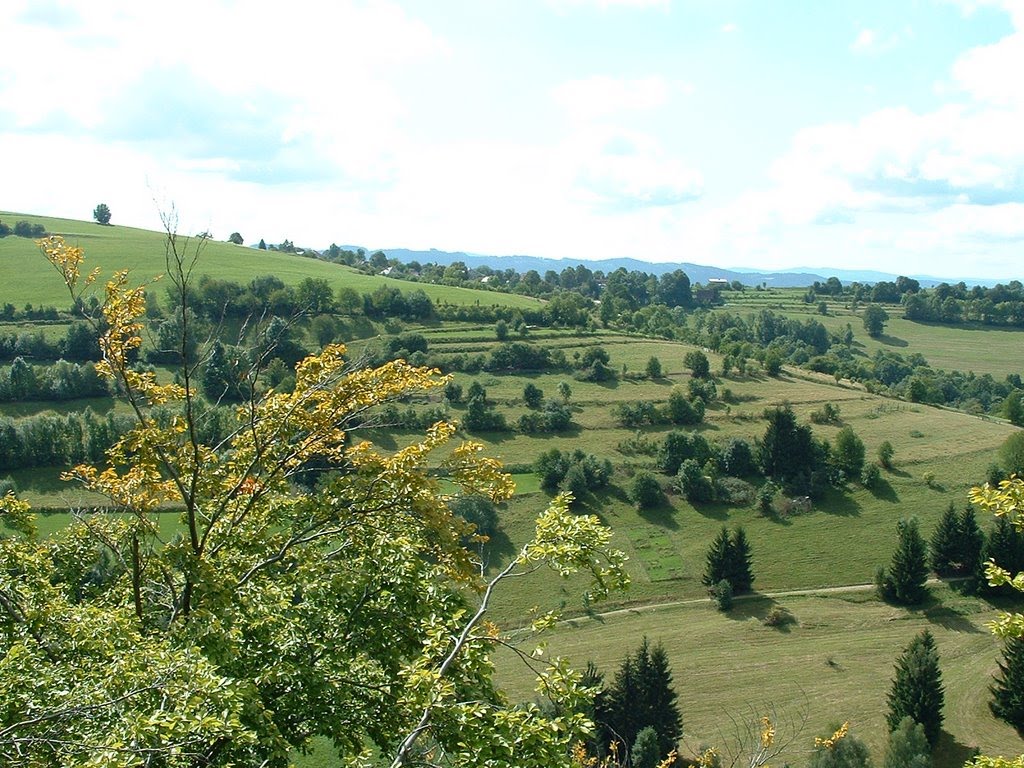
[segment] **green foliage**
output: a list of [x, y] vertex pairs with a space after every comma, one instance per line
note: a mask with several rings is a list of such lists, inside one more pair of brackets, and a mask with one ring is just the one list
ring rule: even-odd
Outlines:
[[926, 628], [913, 639], [896, 661], [895, 674], [888, 697], [888, 711], [886, 719], [890, 730], [898, 729], [904, 718], [909, 717], [912, 721], [921, 725], [928, 743], [934, 747], [940, 734], [943, 720], [944, 693], [938, 655], [933, 636]]
[[710, 364], [706, 355], [699, 350], [690, 350], [684, 357], [684, 365], [690, 369], [692, 375], [696, 378], [705, 378], [710, 376]]
[[910, 716], [905, 716], [896, 728], [890, 732], [887, 744], [883, 768], [932, 768], [931, 750], [922, 725], [914, 721]]
[[715, 487], [713, 482], [704, 472], [700, 463], [693, 459], [687, 459], [681, 465], [676, 478], [676, 485], [687, 500], [693, 503], [706, 503], [715, 500]]
[[629, 498], [641, 510], [653, 508], [661, 504], [664, 500], [664, 494], [656, 477], [651, 473], [645, 470], [640, 470], [634, 477], [630, 486]]
[[621, 755], [637, 742], [640, 732], [649, 727], [654, 729], [657, 736], [657, 754], [660, 759], [675, 747], [682, 734], [682, 722], [672, 684], [672, 675], [664, 648], [660, 643], [652, 647], [645, 636], [639, 648], [625, 657], [606, 694], [604, 710], [600, 713], [601, 725], [608, 743], [619, 742]]
[[878, 446], [877, 453], [879, 462], [883, 468], [891, 470], [892, 468], [892, 461], [894, 454], [894, 449], [891, 443], [887, 439]]
[[1008, 475], [1017, 474], [1024, 476], [1024, 430], [1016, 431], [1006, 438], [999, 451], [1000, 465]]
[[[434, 372], [397, 363], [351, 371], [342, 346], [331, 346], [297, 366], [294, 392], [271, 392], [227, 412], [233, 422], [225, 435], [206, 442], [208, 416], [189, 371], [179, 371], [181, 383], [164, 384], [130, 361], [146, 299], [120, 275], [107, 290], [101, 371], [132, 396], [134, 427], [107, 454], [108, 467], [80, 466], [72, 474], [88, 491], [105, 497], [115, 513], [95, 512], [46, 539], [37, 538], [29, 506], [8, 494], [0, 503], [0, 522], [18, 534], [0, 537], [0, 760], [4, 765], [187, 766], [261, 765], [282, 768], [314, 738], [330, 739], [344, 762], [366, 764], [368, 750], [406, 766], [430, 750], [456, 765], [516, 764], [568, 767], [570, 746], [587, 735], [586, 693], [563, 661], [553, 660], [537, 684], [555, 708], [547, 714], [534, 705], [513, 707], [493, 686], [491, 652], [502, 630], [482, 623], [496, 586], [504, 579], [549, 567], [562, 578], [586, 570], [595, 600], [625, 583], [624, 555], [608, 548], [611, 532], [591, 516], [571, 514], [560, 496], [537, 518], [534, 535], [489, 579], [463, 543], [470, 530], [447, 506], [451, 495], [482, 495], [496, 503], [510, 498], [515, 484], [472, 443], [445, 448], [455, 429], [444, 422], [392, 453], [380, 454], [370, 443], [349, 437], [382, 407], [444, 384]], [[81, 254], [54, 240], [46, 252], [76, 294]], [[184, 294], [190, 262], [170, 239], [170, 280]], [[312, 462], [332, 468], [313, 492], [293, 482]], [[166, 506], [178, 509], [176, 537], [162, 535], [159, 515]], [[537, 631], [555, 620], [551, 614], [534, 623]], [[444, 489], [427, 465], [447, 476]]]
[[969, 505], [959, 515], [951, 502], [938, 523], [930, 543], [932, 569], [941, 576], [967, 575], [967, 576], [979, 575], [984, 545], [984, 536], [977, 524], [973, 509]]
[[506, 341], [508, 337], [509, 333], [508, 325], [504, 319], [499, 319], [495, 325], [495, 338], [499, 341]]
[[239, 246], [244, 244], [244, 240], [242, 236], [239, 232], [233, 232], [229, 235], [228, 242]]
[[498, 514], [494, 502], [488, 497], [478, 494], [471, 494], [455, 498], [450, 506], [453, 513], [474, 526], [475, 534], [491, 537], [498, 531]]
[[876, 305], [872, 304], [866, 307], [863, 314], [863, 324], [865, 329], [872, 338], [878, 338], [883, 334], [885, 325], [889, 318], [888, 313], [882, 308]]
[[107, 225], [110, 223], [112, 215], [109, 206], [104, 203], [98, 203], [95, 207], [92, 214], [95, 221], [102, 225]]
[[543, 401], [544, 395], [542, 390], [531, 382], [525, 385], [523, 391], [523, 399], [527, 407], [535, 409], [540, 407]]
[[704, 402], [699, 399], [690, 400], [682, 387], [675, 386], [670, 393], [666, 410], [667, 420], [673, 424], [684, 425], [694, 425], [699, 423], [703, 420], [705, 412]]
[[658, 450], [656, 460], [658, 468], [663, 472], [669, 475], [676, 475], [686, 460], [693, 460], [701, 468], [712, 456], [712, 450], [703, 436], [695, 432], [687, 433], [677, 429], [667, 433]]
[[723, 526], [708, 549], [705, 568], [701, 581], [705, 586], [712, 588], [723, 580], [729, 583], [733, 593], [740, 594], [750, 591], [754, 580], [749, 542], [743, 528], [739, 527], [730, 535], [727, 526]]
[[756, 471], [753, 453], [748, 442], [741, 438], [731, 438], [722, 448], [718, 456], [719, 465], [726, 474], [736, 477], [747, 477]]
[[645, 372], [648, 378], [654, 380], [660, 379], [662, 376], [662, 366], [659, 358], [655, 356], [650, 356], [645, 367]]
[[842, 728], [843, 735], [837, 739], [835, 735], [830, 739], [816, 739], [816, 745], [812, 753], [808, 764], [809, 768], [872, 768], [873, 765], [869, 751], [863, 741], [848, 733]]
[[1016, 637], [1009, 637], [1003, 642], [1002, 659], [999, 663], [999, 673], [993, 676], [993, 682], [989, 689], [992, 695], [989, 706], [994, 716], [1012, 726], [1024, 738], [1024, 638]]
[[882, 598], [901, 605], [918, 605], [924, 600], [928, 592], [926, 584], [928, 574], [927, 547], [920, 533], [916, 518], [900, 520], [897, 524], [898, 542], [888, 570], [883, 574], [880, 590]]
[[789, 404], [782, 407], [766, 410], [764, 414], [768, 424], [760, 445], [758, 460], [761, 470], [767, 477], [787, 483], [792, 483], [800, 476], [809, 476], [817, 467], [817, 455], [810, 426], [797, 424], [796, 418]]
[[687, 391], [689, 396], [692, 401], [701, 401], [704, 405], [708, 405], [714, 402], [718, 396], [717, 388], [715, 382], [710, 378], [703, 379], [691, 378], [687, 384]]
[[731, 610], [734, 602], [734, 591], [732, 585], [728, 580], [723, 578], [711, 587], [709, 591], [711, 599], [715, 602], [716, 607], [719, 611], [724, 612]]
[[860, 479], [861, 483], [864, 487], [872, 490], [878, 487], [881, 482], [881, 472], [878, 465], [872, 463], [864, 466]]
[[[1024, 570], [1024, 536], [1004, 515], [997, 518], [994, 526], [990, 531], [984, 549], [983, 561], [992, 560], [1001, 568], [1012, 574], [1016, 574]], [[1014, 591], [1009, 585], [1003, 584], [994, 586], [988, 585], [987, 590], [1008, 594]]]
[[844, 473], [847, 478], [854, 479], [860, 478], [864, 466], [865, 456], [865, 448], [863, 442], [848, 424], [838, 431], [835, 440], [835, 448], [832, 454], [832, 459], [835, 466]]
[[840, 421], [840, 408], [831, 402], [827, 402], [819, 409], [817, 409], [811, 413], [810, 418], [811, 422], [815, 424], [838, 424]]
[[653, 726], [645, 726], [638, 734], [630, 750], [630, 761], [633, 768], [656, 768], [660, 760], [658, 735]]

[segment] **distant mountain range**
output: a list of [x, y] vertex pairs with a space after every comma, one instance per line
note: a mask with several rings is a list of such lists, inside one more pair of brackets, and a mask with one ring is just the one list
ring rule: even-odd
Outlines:
[[[898, 275], [868, 270], [854, 270], [803, 268], [789, 271], [767, 271], [751, 269], [728, 269], [685, 262], [673, 263], [653, 263], [630, 258], [599, 260], [554, 259], [522, 255], [498, 256], [436, 250], [415, 250], [400, 248], [381, 248], [385, 254], [404, 263], [414, 261], [447, 265], [460, 260], [469, 267], [486, 265], [495, 270], [513, 269], [521, 273], [533, 269], [542, 275], [548, 270], [560, 271], [570, 266], [583, 265], [592, 270], [602, 270], [607, 274], [621, 267], [629, 271], [635, 270], [659, 275], [679, 269], [683, 270], [694, 283], [708, 284], [711, 279], [738, 280], [746, 286], [765, 285], [769, 287], [805, 287], [833, 276], [846, 283], [854, 282], [871, 283], [882, 281], [894, 281]], [[955, 283], [963, 279], [967, 284], [993, 285], [998, 281], [979, 279], [955, 278], [940, 278], [918, 275], [907, 275], [921, 282], [922, 287], [931, 287], [942, 282]], [[361, 246], [341, 246], [353, 250]], [[378, 249], [364, 249], [368, 254]]]

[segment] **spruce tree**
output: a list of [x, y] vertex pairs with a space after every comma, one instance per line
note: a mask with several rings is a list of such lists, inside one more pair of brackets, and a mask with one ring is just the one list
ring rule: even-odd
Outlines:
[[913, 721], [920, 724], [930, 745], [934, 747], [939, 736], [943, 720], [944, 690], [942, 684], [938, 656], [933, 636], [926, 628], [910, 642], [896, 662], [895, 673], [888, 699], [889, 709], [887, 720], [890, 731], [897, 729], [904, 718], [909, 716]]
[[[984, 551], [983, 562], [993, 559], [997, 564], [1014, 575], [1024, 569], [1024, 539], [1005, 516], [996, 517], [995, 526], [990, 533]], [[1014, 589], [1007, 585], [989, 589], [993, 591], [1014, 594]]]
[[708, 588], [712, 588], [724, 579], [728, 580], [731, 557], [732, 544], [726, 526], [722, 526], [721, 530], [712, 543], [706, 555], [706, 565], [702, 580], [702, 584]]
[[999, 664], [1000, 674], [994, 677], [994, 683], [989, 687], [993, 697], [989, 704], [992, 714], [1014, 727], [1020, 736], [1024, 739], [1024, 638], [1007, 638], [1003, 650], [1003, 659]]
[[733, 534], [728, 555], [729, 564], [727, 577], [733, 589], [734, 593], [738, 594], [751, 591], [754, 579], [749, 542], [742, 527], [738, 527]]
[[939, 576], [950, 576], [957, 572], [960, 562], [961, 551], [959, 518], [951, 501], [949, 505], [943, 514], [930, 541], [931, 567]]
[[630, 751], [630, 761], [632, 768], [656, 768], [660, 759], [657, 733], [653, 727], [648, 726], [640, 731]]
[[984, 560], [982, 556], [985, 543], [985, 537], [977, 522], [973, 507], [967, 506], [961, 514], [958, 520], [958, 531], [961, 549], [960, 558], [960, 574], [967, 576], [975, 576], [981, 572]]
[[932, 768], [931, 749], [926, 738], [923, 726], [916, 722], [908, 716], [902, 719], [897, 728], [890, 733], [887, 745], [884, 762], [884, 768]]
[[659, 760], [675, 747], [682, 734], [681, 718], [676, 703], [676, 695], [672, 687], [672, 678], [664, 648], [660, 643], [652, 648], [645, 636], [636, 653], [627, 655], [604, 699], [604, 726], [608, 742], [619, 742], [621, 755], [634, 746], [640, 732], [649, 725], [657, 734]]
[[916, 605], [922, 602], [927, 594], [926, 584], [928, 575], [927, 547], [919, 531], [916, 517], [899, 521], [897, 525], [898, 535], [898, 543], [888, 571], [884, 578], [884, 590], [886, 598], [903, 605]]

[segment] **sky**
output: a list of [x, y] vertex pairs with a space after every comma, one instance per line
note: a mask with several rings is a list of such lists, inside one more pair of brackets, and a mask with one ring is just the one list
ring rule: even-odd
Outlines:
[[625, 257], [756, 269], [875, 269], [891, 273], [1009, 280], [1021, 277], [1024, 252], [1024, 0], [537, 0], [277, 1], [4, 0], [0, 7], [0, 210], [89, 219], [97, 202], [109, 204], [115, 224], [160, 229], [160, 213], [175, 206], [183, 233], [201, 232], [321, 248], [331, 244], [529, 255], [568, 259]]

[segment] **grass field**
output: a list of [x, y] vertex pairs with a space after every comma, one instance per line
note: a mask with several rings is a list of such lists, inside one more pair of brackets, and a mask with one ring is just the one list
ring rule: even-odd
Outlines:
[[[569, 621], [547, 635], [546, 657], [567, 656], [580, 668], [591, 659], [610, 679], [626, 653], [633, 651], [644, 635], [665, 645], [682, 715], [686, 752], [695, 753], [701, 746], [718, 746], [727, 756], [736, 749], [734, 718], [754, 720], [774, 709], [779, 713], [779, 740], [794, 739], [791, 748], [772, 763], [805, 764], [815, 736], [829, 734], [833, 723], [850, 720], [851, 731], [866, 742], [879, 766], [884, 752], [886, 699], [896, 657], [915, 634], [927, 627], [936, 637], [945, 688], [945, 726], [937, 754], [936, 768], [960, 766], [976, 746], [988, 754], [1018, 754], [1023, 743], [1013, 730], [989, 714], [987, 686], [999, 655], [999, 644], [983, 624], [995, 616], [995, 609], [984, 601], [961, 596], [946, 586], [932, 587], [932, 599], [923, 609], [911, 611], [883, 604], [864, 592], [742, 600], [726, 615], [715, 610], [708, 600], [641, 611], [634, 610]], [[500, 655], [499, 676], [514, 700], [533, 699], [533, 674], [507, 651]], [[790, 611], [797, 623], [780, 629], [764, 626], [763, 619], [776, 604]]]
[[[536, 307], [540, 302], [524, 296], [402, 281], [359, 273], [351, 268], [297, 255], [259, 250], [212, 240], [204, 244], [199, 272], [245, 284], [258, 275], [273, 275], [294, 286], [307, 277], [327, 280], [335, 288], [348, 285], [361, 293], [371, 293], [382, 285], [393, 285], [404, 292], [422, 288], [432, 300], [462, 305], [497, 305], [517, 307]], [[11, 224], [22, 219], [43, 225], [49, 233], [63, 235], [69, 243], [84, 247], [89, 268], [99, 265], [107, 277], [116, 269], [129, 268], [140, 283], [165, 272], [165, 236], [161, 233], [121, 226], [104, 227], [94, 223], [29, 215], [0, 211], [0, 219]], [[20, 309], [25, 305], [67, 307], [70, 303], [67, 292], [53, 268], [41, 255], [33, 240], [12, 236], [0, 239], [0, 303], [10, 302]]]
[[809, 305], [803, 301], [804, 289], [770, 289], [766, 291], [729, 292], [722, 294], [726, 302], [723, 308], [715, 311], [730, 311], [744, 316], [766, 309], [800, 320], [815, 318], [832, 332], [844, 332], [847, 324], [851, 326], [860, 351], [869, 356], [882, 349], [904, 354], [921, 353], [932, 367], [948, 371], [956, 370], [981, 374], [988, 373], [1000, 379], [1011, 373], [1024, 374], [1024, 359], [1020, 351], [1024, 342], [1024, 329], [986, 327], [977, 325], [942, 325], [913, 322], [903, 318], [901, 306], [884, 305], [890, 317], [883, 335], [877, 339], [871, 338], [864, 329], [861, 310], [852, 313], [848, 303], [821, 296], [828, 306], [829, 314], [823, 317], [816, 312], [817, 302]]

